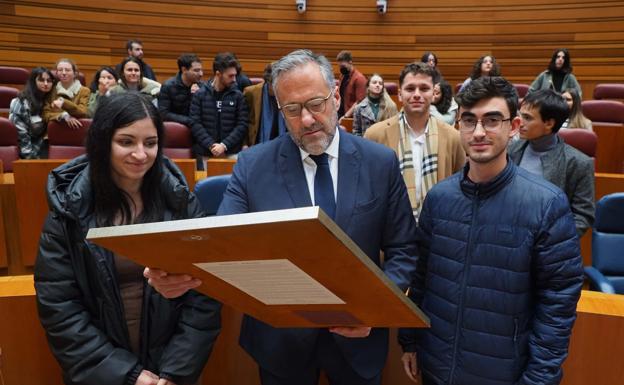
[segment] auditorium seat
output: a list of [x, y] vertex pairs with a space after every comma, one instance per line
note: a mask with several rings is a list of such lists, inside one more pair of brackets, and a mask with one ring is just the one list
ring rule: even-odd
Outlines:
[[18, 89], [12, 87], [0, 86], [0, 111], [4, 115], [8, 116], [10, 104], [12, 99], [16, 97], [19, 93]]
[[223, 198], [224, 193], [232, 175], [232, 174], [218, 175], [199, 180], [195, 186], [194, 192], [199, 200], [202, 207], [206, 214], [207, 215], [211, 216], [216, 214]]
[[520, 83], [515, 83], [513, 84], [516, 89], [518, 93], [518, 97], [521, 99], [525, 97], [528, 92], [529, 88], [529, 85]]
[[341, 127], [343, 127], [346, 132], [352, 133], [353, 127], [353, 118], [342, 118], [340, 122]]
[[264, 81], [264, 79], [260, 77], [250, 77], [249, 79], [252, 85], [257, 85], [255, 84], [263, 83]]
[[30, 75], [30, 71], [24, 68], [18, 67], [14, 67], [0, 66], [0, 84], [25, 85]]
[[586, 129], [576, 128], [571, 128], [567, 129], [563, 129], [558, 131], [559, 136], [569, 145], [577, 149], [590, 157], [595, 158], [598, 138], [595, 132]]
[[463, 83], [457, 83], [455, 87], [454, 92], [455, 95], [458, 94]]
[[599, 100], [602, 99], [614, 99], [624, 101], [624, 83], [602, 83], [595, 86], [593, 93], [593, 99]]
[[390, 96], [397, 95], [398, 95], [398, 84], [394, 82], [384, 82], [384, 85], [387, 91]]
[[165, 130], [165, 141], [163, 149], [164, 155], [172, 159], [181, 159], [192, 158], [192, 139], [191, 130], [186, 126], [180, 123], [171, 121], [164, 122]]
[[83, 126], [78, 129], [72, 129], [64, 122], [60, 122], [53, 120], [49, 122], [47, 128], [49, 144], [49, 159], [71, 159], [83, 154], [86, 152], [85, 145], [87, 131], [91, 123], [91, 119], [79, 119]]
[[591, 289], [612, 294], [624, 294], [624, 220], [624, 191], [607, 195], [600, 199], [596, 205], [595, 220], [592, 231], [592, 266], [585, 266], [585, 273], [589, 280]]
[[581, 102], [583, 114], [595, 124], [619, 125], [624, 124], [624, 103], [611, 100], [589, 100]]
[[0, 116], [0, 158], [2, 161], [4, 172], [13, 172], [13, 161], [18, 160], [19, 158], [19, 153], [17, 129], [9, 119]]

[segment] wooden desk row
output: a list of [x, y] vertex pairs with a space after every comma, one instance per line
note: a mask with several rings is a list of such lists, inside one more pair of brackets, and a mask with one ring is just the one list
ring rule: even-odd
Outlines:
[[[46, 193], [46, 183], [49, 172], [63, 163], [63, 160], [19, 160], [14, 163], [14, 174], [0, 174], [0, 275], [13, 275], [30, 273], [36, 257], [40, 232], [48, 212]], [[184, 174], [192, 190], [196, 181], [209, 176], [231, 173], [235, 161], [227, 159], [215, 159], [208, 162], [208, 171], [196, 172], [195, 159], [181, 159], [175, 161]]]
[[[24, 276], [0, 277], [0, 368], [5, 384], [38, 385], [62, 385], [60, 369], [50, 352], [37, 315], [32, 275]], [[577, 307], [578, 316], [572, 334], [568, 359], [564, 364], [563, 385], [605, 385], [620, 384], [624, 376], [624, 366], [617, 363], [624, 354], [624, 320], [624, 296], [583, 291]], [[251, 358], [237, 344], [241, 317], [240, 313], [224, 305], [222, 313], [222, 330], [209, 361], [204, 371], [202, 385], [258, 385], [257, 369]], [[396, 331], [392, 329], [389, 347], [389, 357], [383, 376], [383, 385], [412, 385], [405, 375], [400, 360], [401, 352], [396, 340]]]

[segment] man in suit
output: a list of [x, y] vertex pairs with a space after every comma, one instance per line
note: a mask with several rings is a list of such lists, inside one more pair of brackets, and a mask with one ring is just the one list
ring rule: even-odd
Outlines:
[[[319, 205], [384, 272], [402, 291], [406, 288], [414, 270], [416, 256], [415, 223], [395, 154], [384, 146], [348, 134], [337, 129], [337, 111], [340, 101], [330, 65], [326, 58], [306, 50], [297, 50], [279, 60], [273, 67], [273, 86], [278, 103], [287, 123], [289, 133], [260, 146], [255, 146], [240, 154], [219, 211], [220, 215]], [[388, 346], [388, 330], [383, 328], [355, 327], [335, 327], [327, 329], [277, 329], [246, 315], [241, 329], [240, 344], [259, 364], [262, 385], [316, 385], [321, 371], [325, 372], [331, 384], [376, 385], [381, 384], [381, 373], [386, 361]], [[183, 276], [167, 276], [164, 272], [146, 269], [145, 275], [156, 289], [167, 297], [175, 297], [198, 285], [199, 281]], [[380, 250], [385, 254], [383, 266], [380, 260]]]

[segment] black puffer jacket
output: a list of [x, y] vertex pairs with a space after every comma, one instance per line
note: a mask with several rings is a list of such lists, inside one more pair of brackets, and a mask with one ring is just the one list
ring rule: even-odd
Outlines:
[[[132, 353], [115, 271], [114, 254], [84, 239], [88, 229], [95, 226], [88, 160], [83, 155], [53, 170], [48, 179], [48, 199], [51, 211], [44, 225], [34, 274], [39, 316], [46, 333], [51, 350], [62, 368], [65, 383], [69, 385], [134, 385], [141, 370], [146, 369], [179, 385], [196, 382], [206, 362], [220, 329], [220, 304], [192, 290], [176, 300], [168, 300], [156, 293], [149, 285], [145, 285], [141, 323], [141, 344], [139, 357]], [[179, 170], [166, 158], [161, 186], [166, 202], [164, 220], [188, 218], [201, 216], [198, 202], [188, 189]]]
[[[190, 110], [190, 116], [192, 123], [191, 128], [195, 143], [194, 148], [194, 154], [207, 156], [211, 154], [210, 147], [216, 143], [222, 143], [226, 145], [228, 154], [236, 154], [241, 150], [243, 141], [247, 137], [248, 117], [248, 107], [243, 95], [233, 83], [223, 94], [220, 114], [218, 113], [215, 96], [215, 91], [210, 80], [202, 86], [200, 90], [196, 92], [192, 99]], [[220, 119], [220, 129], [217, 123], [217, 119]]]
[[164, 121], [174, 121], [185, 125], [190, 128], [192, 123], [189, 114], [192, 96], [191, 87], [187, 86], [183, 83], [180, 72], [176, 76], [169, 79], [163, 83], [158, 99], [158, 109]]

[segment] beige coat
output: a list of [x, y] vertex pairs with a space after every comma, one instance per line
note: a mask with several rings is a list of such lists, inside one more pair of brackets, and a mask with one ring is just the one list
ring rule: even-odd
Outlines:
[[260, 123], [260, 118], [262, 107], [262, 94], [264, 82], [258, 84], [246, 87], [243, 92], [245, 98], [249, 108], [249, 117], [248, 134], [243, 144], [250, 146], [255, 144]]
[[[54, 88], [47, 96], [42, 115], [44, 121], [57, 120], [66, 112], [73, 117], [80, 119], [81, 118], [88, 118], [88, 104], [91, 92], [89, 88], [81, 86], [72, 98], [70, 98], [66, 95], [58, 93], [57, 88]], [[65, 99], [63, 103], [62, 109], [57, 109], [52, 107], [52, 102], [61, 96]]]
[[[436, 125], [438, 132], [438, 164], [437, 179], [440, 181], [449, 176], [462, 169], [465, 163], [465, 152], [461, 145], [459, 133], [455, 128], [435, 118], [430, 118], [430, 123]], [[399, 125], [399, 113], [391, 118], [375, 124], [368, 128], [364, 137], [378, 143], [383, 144], [391, 148], [398, 154], [398, 146], [400, 138]]]

